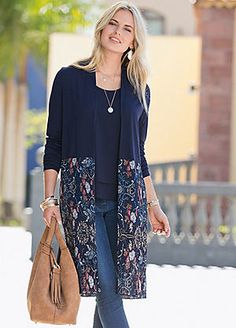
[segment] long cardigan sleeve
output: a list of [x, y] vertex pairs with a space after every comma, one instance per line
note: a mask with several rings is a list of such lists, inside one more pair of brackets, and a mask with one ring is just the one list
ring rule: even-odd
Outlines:
[[141, 162], [141, 166], [143, 177], [150, 176], [150, 170], [147, 163], [145, 152], [145, 143], [147, 135], [148, 125], [148, 118], [150, 102], [150, 89], [148, 85], [147, 84], [146, 91], [146, 99], [148, 110], [148, 115], [145, 110], [143, 112], [139, 120], [139, 125], [140, 145], [140, 150]]
[[63, 93], [62, 92], [62, 78], [61, 73], [63, 68], [59, 70], [54, 79], [50, 96], [49, 103], [49, 111], [46, 132], [46, 138], [44, 154], [43, 158], [43, 162], [44, 170], [49, 169], [53, 169], [59, 172], [61, 163], [62, 143], [62, 108], [63, 104], [62, 97]]

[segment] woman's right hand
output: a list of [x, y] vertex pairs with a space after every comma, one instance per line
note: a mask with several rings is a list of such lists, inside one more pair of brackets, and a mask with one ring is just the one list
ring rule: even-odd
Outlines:
[[49, 228], [51, 223], [51, 218], [54, 216], [59, 224], [63, 224], [62, 223], [60, 212], [59, 206], [55, 206], [57, 205], [50, 207], [49, 207], [44, 210], [43, 215], [43, 219], [45, 223]]

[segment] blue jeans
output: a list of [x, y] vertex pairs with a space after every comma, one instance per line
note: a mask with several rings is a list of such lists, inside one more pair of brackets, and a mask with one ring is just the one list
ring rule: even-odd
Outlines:
[[96, 240], [97, 248], [98, 270], [98, 275], [102, 291], [96, 296], [96, 304], [94, 316], [93, 328], [129, 328], [123, 305], [123, 301], [120, 295], [116, 293], [116, 248], [117, 226], [117, 201], [100, 199], [96, 198], [95, 204], [96, 222]]

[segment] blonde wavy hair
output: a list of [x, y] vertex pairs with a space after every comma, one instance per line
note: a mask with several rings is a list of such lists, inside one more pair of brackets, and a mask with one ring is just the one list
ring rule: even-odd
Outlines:
[[133, 54], [130, 60], [128, 58], [129, 47], [123, 54], [121, 60], [121, 65], [127, 66], [127, 75], [128, 79], [138, 96], [139, 100], [143, 105], [148, 114], [148, 108], [146, 100], [146, 87], [149, 70], [146, 58], [146, 40], [147, 32], [145, 23], [139, 10], [135, 5], [127, 1], [120, 1], [107, 8], [105, 11], [96, 23], [94, 37], [94, 46], [90, 57], [81, 60], [71, 65], [87, 71], [94, 72], [103, 59], [103, 52], [101, 44], [101, 32], [115, 14], [119, 9], [128, 10], [132, 13], [134, 21], [134, 29]]

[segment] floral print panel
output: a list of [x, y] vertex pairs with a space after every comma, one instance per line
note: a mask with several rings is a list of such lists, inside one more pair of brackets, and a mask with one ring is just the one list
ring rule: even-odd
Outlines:
[[60, 208], [62, 217], [62, 221], [67, 245], [70, 251], [78, 273], [80, 286], [81, 296], [92, 296], [97, 294], [100, 290], [97, 271], [96, 244], [95, 239], [95, 192], [94, 188], [95, 176], [95, 163], [93, 158], [87, 157], [83, 159], [77, 158], [71, 158], [62, 160], [61, 167], [60, 198]]
[[118, 219], [118, 256], [117, 260], [118, 272], [118, 292], [123, 295], [123, 298], [146, 298], [146, 271], [147, 249], [147, 212], [146, 191], [141, 169], [141, 165], [133, 160], [121, 159], [118, 168]]
[[[97, 267], [96, 244], [95, 213], [95, 159], [91, 157], [80, 158], [80, 156], [61, 160], [60, 203], [60, 208], [65, 236], [66, 242], [71, 254], [77, 270], [79, 278], [81, 296], [96, 296], [101, 290], [98, 277]], [[140, 163], [133, 160], [125, 159], [120, 159], [118, 166], [118, 188], [117, 229], [118, 233], [117, 240], [117, 292], [124, 298], [146, 298], [146, 271], [147, 249], [147, 207], [145, 186]]]

